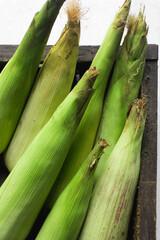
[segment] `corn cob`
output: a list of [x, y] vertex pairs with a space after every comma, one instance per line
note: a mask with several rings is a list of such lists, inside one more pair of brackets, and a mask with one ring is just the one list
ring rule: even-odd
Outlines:
[[72, 91], [59, 106], [51, 118], [35, 138], [24, 153], [21, 158], [3, 184], [0, 189], [0, 240], [23, 240], [27, 236], [49, 192], [59, 172], [65, 158], [73, 137], [75, 131], [85, 110], [93, 91], [92, 86], [96, 77], [99, 72], [94, 68], [90, 68], [83, 76], [79, 83], [74, 88]]
[[16, 130], [9, 146], [5, 155], [5, 163], [9, 171], [11, 171], [23, 153], [38, 133], [51, 117], [58, 106], [62, 102], [69, 92], [71, 88], [75, 73], [76, 66], [78, 54], [79, 45], [80, 25], [80, 8], [77, 1], [69, 3], [66, 9], [68, 16], [68, 21], [56, 45], [52, 47], [47, 56], [36, 79], [34, 86], [19, 122], [18, 126]]
[[126, 20], [129, 11], [131, 0], [127, 0], [116, 15], [115, 18], [110, 26], [102, 43], [91, 65], [92, 66], [96, 66], [96, 68], [101, 70], [95, 82], [94, 87], [94, 91], [93, 95], [84, 115], [80, 124], [77, 130], [65, 162], [57, 179], [50, 194], [46, 204], [48, 208], [52, 207], [56, 199], [78, 170], [87, 156], [91, 150], [93, 146], [101, 115], [105, 91], [107, 83], [119, 46], [123, 32]]
[[[100, 138], [105, 138], [109, 144], [109, 147], [105, 151], [105, 161], [113, 149], [122, 131], [126, 121], [128, 108], [132, 101], [136, 99], [139, 93], [144, 71], [146, 51], [147, 49], [147, 36], [148, 28], [144, 19], [142, 11], [140, 11], [138, 17], [134, 16], [130, 16], [128, 20], [128, 31], [123, 42], [120, 52], [117, 58], [113, 73], [109, 87], [104, 102], [102, 117], [96, 138], [96, 142]], [[96, 180], [103, 169], [103, 157], [102, 160], [98, 166], [96, 170]]]
[[122, 133], [109, 157], [107, 163], [106, 161], [104, 170], [92, 193], [91, 200], [87, 216], [80, 235], [79, 240], [86, 240], [90, 239], [95, 240], [105, 240], [112, 239], [125, 240], [127, 237], [128, 227], [131, 213], [138, 180], [140, 168], [140, 159], [141, 145], [147, 110], [147, 99], [144, 95], [142, 98], [135, 101], [132, 105], [129, 115]]
[[49, 240], [53, 239], [60, 240], [72, 240], [77, 239], [80, 230], [86, 214], [92, 190], [93, 185], [93, 181], [94, 171], [99, 160], [103, 152], [103, 149], [108, 145], [104, 140], [100, 140], [96, 145], [83, 164], [70, 183], [64, 190], [57, 200], [51, 211], [48, 216], [38, 234], [36, 240], [40, 240], [42, 239]]
[[40, 61], [47, 41], [53, 24], [55, 20], [60, 8], [65, 0], [48, 0], [44, 5], [40, 11], [34, 17], [31, 24], [28, 29], [20, 44], [18, 48], [13, 56], [2, 71], [0, 75], [0, 90], [1, 88], [0, 97], [0, 153], [2, 153], [6, 148], [12, 136], [18, 122], [27, 98], [30, 91], [37, 72]]

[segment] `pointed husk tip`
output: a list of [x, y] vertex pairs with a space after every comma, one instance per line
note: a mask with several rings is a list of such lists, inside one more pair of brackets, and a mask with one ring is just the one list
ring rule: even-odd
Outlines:
[[139, 112], [143, 109], [146, 108], [148, 102], [148, 98], [146, 94], [145, 96], [144, 94], [140, 97], [142, 98], [136, 99], [133, 103], [134, 106], [136, 104], [137, 105], [137, 109]]
[[96, 69], [96, 66], [94, 66], [89, 69], [89, 70], [91, 74], [91, 76], [92, 78], [97, 77], [100, 71], [100, 69]]
[[109, 145], [106, 141], [106, 140], [101, 138], [97, 143], [94, 148], [94, 149], [91, 159], [89, 166], [90, 171], [92, 171], [97, 165], [97, 164], [99, 161], [101, 157], [104, 152], [104, 149]]
[[101, 70], [97, 70], [95, 66], [90, 68], [85, 72], [86, 76], [88, 76], [87, 79], [88, 84], [92, 86], [93, 86], [94, 83], [96, 79], [99, 74], [99, 71]]
[[133, 101], [129, 107], [128, 106], [128, 111], [127, 115], [129, 116], [129, 114], [133, 106], [136, 106], [136, 109], [138, 113], [141, 113], [141, 111], [145, 111], [145, 112], [147, 111], [148, 97], [147, 95], [143, 94], [141, 94], [143, 95], [139, 98]]
[[138, 16], [134, 15], [135, 14], [130, 14], [128, 17], [128, 22], [127, 20], [126, 26], [128, 30], [128, 31], [132, 29], [134, 26], [135, 30], [137, 26], [142, 23], [145, 24], [145, 28], [146, 34], [146, 36], [148, 32], [148, 28], [149, 28], [146, 23], [146, 18], [144, 14], [145, 8], [145, 6], [141, 7], [143, 6], [141, 6]]
[[131, 0], [125, 0], [122, 6], [120, 7], [122, 8], [126, 5], [130, 5], [131, 4]]
[[115, 17], [113, 21], [114, 28], [124, 28], [125, 24], [126, 24], [130, 8], [131, 2], [131, 0], [125, 0], [125, 1], [121, 7], [120, 7], [118, 12], [117, 12]]

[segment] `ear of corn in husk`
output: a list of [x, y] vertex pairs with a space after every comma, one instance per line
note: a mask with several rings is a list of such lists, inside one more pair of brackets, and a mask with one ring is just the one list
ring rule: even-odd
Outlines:
[[25, 239], [31, 228], [58, 174], [69, 149], [74, 133], [87, 106], [93, 92], [92, 86], [99, 72], [94, 68], [90, 68], [83, 76], [79, 82], [59, 106], [51, 118], [35, 138], [21, 157], [13, 170], [9, 175], [3, 184], [0, 189], [0, 239], [3, 240], [9, 239], [16, 240], [20, 240]]
[[94, 86], [94, 92], [90, 102], [87, 108], [80, 124], [74, 137], [73, 141], [66, 159], [59, 175], [47, 200], [46, 207], [51, 208], [59, 195], [75, 174], [76, 173], [91, 150], [93, 146], [101, 115], [102, 110], [105, 91], [108, 79], [119, 47], [124, 28], [130, 7], [131, 0], [127, 0], [124, 4], [115, 17], [107, 32], [105, 37], [91, 65], [92, 66], [96, 66], [100, 71], [99, 75], [96, 80]]
[[103, 153], [103, 149], [108, 145], [104, 140], [100, 140], [96, 145], [83, 164], [79, 170], [71, 181], [66, 187], [57, 200], [55, 204], [49, 214], [35, 240], [47, 240], [51, 239], [62, 240], [70, 240], [77, 239], [80, 230], [86, 214], [92, 190], [93, 184], [93, 178], [95, 169], [98, 162], [100, 158]]
[[[138, 16], [130, 16], [128, 19], [128, 30], [124, 40], [119, 54], [117, 58], [110, 84], [104, 101], [104, 105], [102, 115], [102, 117], [96, 138], [96, 142], [100, 138], [105, 138], [109, 144], [108, 148], [105, 151], [105, 155], [104, 157], [105, 161], [113, 149], [122, 131], [126, 121], [127, 117], [128, 107], [138, 96], [143, 77], [144, 69], [145, 65], [145, 61], [147, 46], [147, 35], [148, 29], [142, 11], [140, 11]], [[99, 165], [96, 171], [96, 177], [97, 179], [103, 169], [103, 158]]]
[[65, 0], [48, 0], [44, 5], [40, 11], [34, 17], [29, 27], [18, 48], [13, 56], [7, 64], [2, 71], [0, 75], [0, 122], [0, 153], [2, 153], [6, 148], [11, 138], [19, 120], [21, 114], [35, 78], [41, 58], [53, 24], [64, 1]]
[[80, 235], [79, 240], [86, 240], [90, 239], [95, 240], [99, 239], [100, 240], [112, 239], [125, 240], [127, 237], [129, 223], [135, 194], [140, 170], [140, 158], [141, 146], [143, 134], [147, 111], [147, 99], [145, 95], [141, 98], [133, 102], [129, 115], [122, 133], [108, 159], [104, 166], [104, 170], [101, 175], [99, 180], [96, 184], [93, 191], [87, 215]]
[[51, 117], [58, 106], [64, 99], [70, 91], [74, 77], [77, 61], [79, 47], [80, 27], [80, 7], [77, 1], [72, 1], [66, 8], [67, 13], [68, 17], [68, 21], [57, 43], [52, 47], [47, 56], [43, 64], [37, 77], [28, 101], [21, 117], [19, 123], [9, 146], [5, 154], [5, 163], [9, 171], [11, 171], [23, 153], [38, 133]]

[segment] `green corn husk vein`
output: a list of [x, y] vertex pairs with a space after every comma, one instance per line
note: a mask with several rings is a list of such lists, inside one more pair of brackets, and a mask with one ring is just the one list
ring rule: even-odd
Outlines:
[[92, 190], [93, 184], [93, 179], [95, 169], [98, 162], [100, 158], [103, 153], [103, 149], [107, 146], [105, 140], [100, 140], [96, 145], [74, 177], [61, 194], [54, 205], [41, 228], [36, 238], [36, 240], [44, 239], [49, 240], [49, 239], [64, 240], [77, 239], [80, 230], [86, 214]]
[[[118, 50], [126, 21], [130, 7], [131, 1], [129, 0], [124, 2], [125, 3], [116, 15], [108, 30], [104, 39], [95, 57], [92, 62], [91, 66], [96, 66], [97, 69], [100, 69], [100, 72], [94, 84], [94, 93], [82, 119], [74, 137], [73, 141], [65, 161], [60, 173], [55, 183], [47, 200], [46, 205], [47, 208], [51, 208], [59, 195], [70, 181], [74, 175], [78, 170], [89, 153], [93, 147], [102, 111], [104, 96], [106, 87], [111, 70]], [[79, 146], [77, 149], [77, 145]]]
[[[58, 106], [64, 99], [70, 91], [74, 78], [78, 55], [79, 46], [80, 24], [79, 19], [74, 17], [74, 21], [68, 17], [68, 21], [58, 41], [50, 50], [46, 58], [45, 59], [37, 77], [34, 85], [17, 127], [7, 150], [4, 156], [5, 160], [5, 164], [10, 172], [11, 171], [23, 153], [38, 133], [48, 121], [51, 117]], [[73, 9], [78, 8], [78, 5]], [[72, 11], [68, 9], [68, 11]]]
[[90, 68], [83, 76], [79, 83], [74, 88], [72, 91], [59, 106], [52, 117], [39, 133], [24, 153], [21, 158], [0, 188], [0, 240], [21, 240], [25, 239], [29, 232], [44, 203], [51, 188], [58, 174], [69, 149], [74, 133], [82, 117], [93, 92], [92, 86], [99, 72], [94, 68]]
[[140, 99], [134, 101], [122, 133], [114, 148], [104, 166], [104, 170], [95, 186], [92, 194], [87, 216], [80, 235], [79, 240], [89, 240], [87, 239], [97, 240], [116, 239], [123, 240], [127, 239], [128, 228], [134, 200], [140, 169], [140, 156], [142, 140], [145, 123], [147, 112], [147, 99], [145, 95]]
[[65, 0], [48, 0], [44, 5], [40, 11], [36, 13], [28, 29], [15, 53], [6, 65], [2, 71], [0, 75], [0, 140], [0, 154], [4, 151], [9, 143], [16, 127], [33, 84], [38, 68], [43, 53], [54, 22], [62, 5]]

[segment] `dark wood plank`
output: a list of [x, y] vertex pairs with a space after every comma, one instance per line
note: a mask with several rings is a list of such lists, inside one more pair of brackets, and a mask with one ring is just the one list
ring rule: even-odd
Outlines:
[[141, 166], [140, 177], [138, 187], [138, 199], [136, 205], [136, 211], [135, 215], [133, 239], [138, 240], [156, 240], [156, 189], [157, 167], [157, 62], [149, 59], [146, 63], [143, 82], [142, 84], [141, 91], [144, 95], [145, 93], [148, 97], [148, 113], [144, 133], [142, 147], [141, 162]]
[[142, 152], [142, 156], [141, 177], [141, 181], [156, 181], [157, 163], [157, 63], [154, 61], [150, 61], [150, 60], [146, 62], [146, 65], [144, 74], [144, 78], [142, 86], [142, 93], [146, 94], [148, 97], [148, 112], [147, 117], [144, 134], [143, 141]]
[[139, 221], [137, 222], [136, 229], [136, 235], [135, 239], [138, 240], [156, 240], [156, 197], [155, 199], [156, 193], [156, 182], [147, 181], [143, 182], [141, 180], [140, 184], [139, 197], [139, 206], [138, 204], [139, 210]]
[[[100, 46], [80, 46], [78, 60], [78, 62], [84, 61], [82, 62], [88, 62], [92, 61], [92, 60], [96, 53], [99, 47]], [[12, 57], [18, 46], [19, 45], [0, 45], [0, 62], [6, 63]], [[148, 59], [153, 60], [157, 60], [158, 58], [158, 46], [154, 44], [149, 44], [148, 46], [146, 58], [148, 61]], [[42, 61], [43, 61], [49, 51], [52, 46], [53, 45], [47, 45], [44, 52], [42, 59]]]
[[156, 240], [156, 201], [155, 197], [156, 193], [156, 182], [153, 182], [149, 181], [143, 182], [141, 181], [139, 188], [136, 195], [132, 217], [130, 222], [130, 226], [127, 240]]

